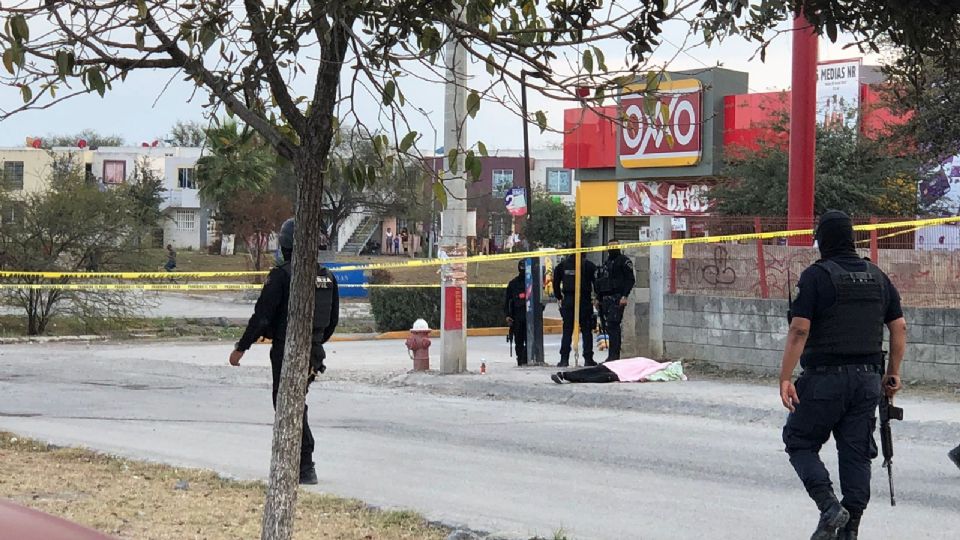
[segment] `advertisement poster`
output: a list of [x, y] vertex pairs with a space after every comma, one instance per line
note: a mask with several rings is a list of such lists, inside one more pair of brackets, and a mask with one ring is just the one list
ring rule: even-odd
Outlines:
[[511, 188], [505, 196], [505, 204], [508, 211], [511, 215], [517, 217], [526, 215], [527, 208], [524, 188]]
[[647, 182], [634, 181], [630, 182], [620, 182], [618, 186], [618, 216], [644, 216], [657, 215], [686, 216], [700, 216], [707, 215], [711, 208], [711, 202], [708, 198], [709, 186], [702, 184], [691, 184], [660, 182]]
[[619, 156], [621, 167], [628, 168], [691, 166], [699, 163], [702, 155], [702, 101], [703, 93], [700, 81], [695, 79], [662, 82], [654, 94], [655, 101], [651, 102], [650, 93], [646, 92], [646, 85], [629, 85], [624, 89], [629, 93], [620, 98], [620, 110], [624, 121], [619, 138]]
[[924, 213], [942, 216], [953, 216], [960, 215], [960, 154], [945, 160], [919, 183], [918, 192], [920, 207]]
[[841, 125], [853, 128], [857, 126], [859, 118], [860, 98], [860, 79], [861, 59], [826, 62], [818, 64], [817, 77], [817, 124], [826, 127]]

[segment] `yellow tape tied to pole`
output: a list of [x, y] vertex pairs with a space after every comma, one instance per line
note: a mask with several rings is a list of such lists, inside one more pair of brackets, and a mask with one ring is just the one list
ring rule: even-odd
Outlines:
[[[582, 253], [594, 253], [606, 251], [606, 246], [586, 247], [507, 253], [440, 259], [418, 259], [400, 262], [357, 264], [337, 267], [335, 271], [348, 271], [424, 267], [524, 259], [537, 256], [561, 256]], [[268, 272], [93, 272], [0, 271], [0, 278], [14, 278], [37, 277], [47, 279], [91, 279], [104, 278], [125, 280], [142, 279], [200, 278], [217, 278], [265, 276]], [[634, 249], [647, 247], [718, 243], [812, 235], [812, 229], [802, 229], [755, 233], [750, 233], [622, 243], [620, 249]], [[877, 231], [900, 228], [917, 228], [960, 222], [960, 216], [860, 225], [854, 226], [855, 231]], [[902, 231], [894, 234], [904, 234], [911, 231]]]

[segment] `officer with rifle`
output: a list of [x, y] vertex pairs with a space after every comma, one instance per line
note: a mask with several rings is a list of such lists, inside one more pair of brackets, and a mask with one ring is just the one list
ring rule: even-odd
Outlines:
[[635, 284], [635, 278], [633, 264], [631, 260], [620, 251], [619, 242], [614, 240], [608, 243], [607, 257], [603, 264], [598, 268], [594, 285], [598, 299], [600, 320], [608, 335], [609, 343], [607, 361], [620, 359], [622, 336], [622, 320], [628, 297]]
[[518, 262], [518, 274], [508, 284], [505, 297], [504, 310], [506, 321], [509, 327], [508, 341], [512, 341], [515, 346], [518, 366], [523, 366], [527, 364], [526, 340], [526, 297], [525, 262], [521, 258]]
[[[238, 366], [245, 352], [261, 337], [272, 339], [270, 354], [272, 370], [272, 395], [275, 408], [278, 393], [284, 353], [292, 272], [291, 265], [295, 225], [293, 219], [288, 219], [280, 228], [279, 241], [282, 258], [278, 266], [270, 271], [254, 309], [254, 313], [229, 359], [231, 365]], [[338, 325], [339, 305], [338, 285], [333, 273], [318, 263], [316, 280], [312, 343], [307, 384], [311, 383], [317, 375], [325, 371], [323, 344], [329, 340]], [[318, 480], [312, 456], [315, 444], [308, 422], [306, 404], [303, 414], [299, 482], [303, 484], [317, 484]]]
[[[576, 280], [575, 255], [569, 255], [555, 267], [553, 275], [554, 283], [554, 295], [560, 302], [560, 312], [563, 322], [560, 352], [561, 359], [556, 367], [568, 367], [574, 329]], [[582, 340], [583, 356], [585, 360], [585, 366], [597, 366], [593, 358], [592, 327], [591, 323], [593, 314], [592, 303], [596, 266], [581, 252], [581, 275], [580, 286], [579, 323]]]
[[[870, 499], [871, 461], [878, 456], [874, 434], [878, 405], [887, 404], [901, 387], [900, 372], [906, 344], [906, 325], [898, 292], [885, 274], [871, 262], [858, 256], [855, 247], [852, 221], [845, 213], [831, 210], [821, 216], [815, 234], [821, 258], [801, 274], [788, 314], [789, 327], [780, 373], [780, 395], [783, 405], [790, 411], [782, 435], [791, 463], [820, 512], [820, 518], [811, 540], [857, 540], [860, 521]], [[818, 453], [832, 435], [836, 441], [842, 499], [838, 501], [828, 472]], [[889, 420], [903, 415], [901, 410], [890, 407], [880, 410], [883, 422], [882, 437], [885, 447], [889, 445]], [[889, 329], [890, 363], [884, 369], [883, 326]], [[803, 371], [794, 384], [792, 377], [798, 361]], [[884, 453], [887, 466], [892, 455], [891, 445]]]

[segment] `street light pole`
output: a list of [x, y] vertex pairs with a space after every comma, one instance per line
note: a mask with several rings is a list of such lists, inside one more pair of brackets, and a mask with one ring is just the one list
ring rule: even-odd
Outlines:
[[[435, 209], [435, 196], [432, 188], [430, 194], [429, 216], [430, 222], [428, 233], [428, 251], [427, 258], [434, 258], [434, 238], [436, 230]], [[426, 111], [422, 108], [417, 107], [417, 110], [426, 117], [430, 125], [434, 135], [431, 153], [431, 170], [435, 175], [441, 168], [437, 162], [437, 130], [431, 118], [433, 111]]]
[[[539, 257], [530, 257], [526, 266], [526, 288], [529, 292], [527, 296], [527, 365], [544, 365], [543, 337], [542, 296], [542, 281]], [[521, 93], [521, 110], [523, 122], [523, 149], [524, 177], [527, 207], [525, 219], [525, 234], [528, 246], [532, 247], [533, 243], [531, 239], [533, 198], [530, 166], [528, 124], [526, 77], [541, 78], [544, 76], [537, 72], [522, 70], [520, 75]]]

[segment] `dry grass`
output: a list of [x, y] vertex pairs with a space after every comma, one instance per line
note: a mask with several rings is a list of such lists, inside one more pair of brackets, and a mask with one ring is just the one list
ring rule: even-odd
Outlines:
[[[139, 539], [259, 539], [264, 489], [263, 483], [230, 481], [206, 471], [176, 468], [115, 458], [84, 450], [52, 447], [6, 433], [0, 433], [0, 462], [4, 465], [0, 479], [0, 496], [24, 505], [77, 522], [120, 538]], [[411, 512], [383, 512], [369, 509], [360, 502], [301, 491], [299, 495], [295, 539], [385, 540], [390, 539], [444, 539], [448, 531], [427, 525], [423, 518]], [[180, 482], [187, 482], [187, 489], [176, 489]]]

